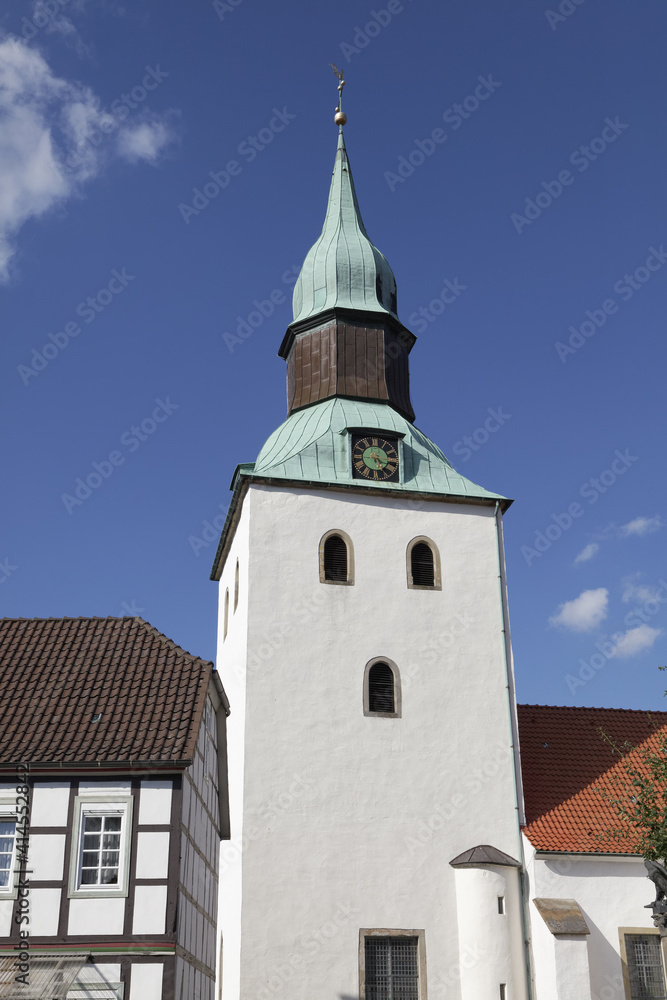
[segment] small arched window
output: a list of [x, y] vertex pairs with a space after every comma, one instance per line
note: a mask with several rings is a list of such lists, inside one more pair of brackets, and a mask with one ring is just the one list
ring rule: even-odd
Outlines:
[[229, 618], [229, 589], [227, 589], [225, 593], [224, 604], [224, 610], [223, 633], [223, 642], [226, 638], [228, 630]]
[[320, 582], [325, 583], [350, 585], [354, 583], [354, 570], [353, 549], [351, 541], [345, 533], [339, 530], [333, 530], [326, 533], [321, 540], [319, 549], [320, 567]]
[[234, 598], [234, 602], [233, 609], [235, 613], [238, 605], [239, 595], [239, 563], [238, 558], [236, 562], [235, 577]]
[[369, 716], [400, 717], [401, 713], [400, 681], [398, 669], [395, 664], [383, 659], [373, 659], [366, 667], [364, 681], [364, 714]]
[[428, 539], [421, 536], [412, 540], [408, 547], [407, 555], [408, 587], [422, 589], [441, 589], [439, 557], [436, 546]]

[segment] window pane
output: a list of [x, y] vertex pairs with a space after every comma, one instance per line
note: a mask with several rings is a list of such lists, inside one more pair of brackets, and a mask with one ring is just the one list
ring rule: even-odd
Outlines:
[[418, 953], [418, 938], [401, 936], [399, 937], [366, 937], [365, 942], [365, 983], [367, 1000], [419, 1000]]
[[118, 867], [119, 855], [119, 851], [110, 851], [106, 852], [102, 852], [102, 866], [107, 867], [113, 866]]
[[87, 885], [91, 885], [98, 884], [98, 871], [95, 867], [95, 869], [83, 869], [81, 873], [81, 883]]
[[82, 857], [82, 867], [87, 868], [97, 867], [99, 863], [99, 852], [88, 852], [84, 851]]
[[0, 887], [5, 887], [9, 885], [10, 870], [5, 870], [0, 872]]
[[101, 882], [104, 884], [117, 884], [118, 880], [118, 870], [115, 868], [104, 868], [102, 871], [102, 875]]
[[84, 842], [83, 844], [84, 850], [99, 850], [101, 843], [101, 836], [98, 834], [84, 834]]
[[104, 849], [117, 850], [120, 848], [120, 834], [104, 834], [103, 839], [102, 845]]
[[120, 832], [121, 828], [121, 816], [106, 816], [105, 819], [105, 832], [116, 831]]
[[102, 816], [85, 816], [84, 821], [84, 830], [86, 833], [91, 832], [99, 832], [102, 828]]
[[2, 821], [0, 824], [0, 836], [13, 836], [15, 832], [16, 822]]
[[11, 853], [13, 850], [14, 838], [2, 837], [0, 840], [0, 853]]
[[632, 1000], [667, 1000], [667, 992], [661, 952], [660, 935], [626, 935], [626, 948]]

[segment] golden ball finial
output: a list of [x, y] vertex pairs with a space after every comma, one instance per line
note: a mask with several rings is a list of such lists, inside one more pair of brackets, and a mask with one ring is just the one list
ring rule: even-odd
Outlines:
[[339, 110], [335, 114], [334, 120], [335, 124], [339, 126], [344, 126], [347, 122], [347, 117], [345, 113]]

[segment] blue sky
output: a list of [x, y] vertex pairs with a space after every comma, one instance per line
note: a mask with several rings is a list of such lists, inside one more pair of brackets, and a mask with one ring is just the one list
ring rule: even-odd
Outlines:
[[[174, 4], [104, 0], [8, 0], [0, 17], [0, 305], [3, 335], [2, 396], [4, 412], [0, 594], [4, 616], [141, 615], [194, 654], [215, 657], [216, 588], [208, 576], [234, 467], [253, 458], [285, 413], [284, 363], [276, 354], [288, 322], [295, 272], [321, 229], [336, 143], [334, 62], [345, 69], [346, 140], [366, 228], [397, 274], [400, 317], [420, 337], [410, 359], [416, 421], [466, 477], [516, 500], [504, 520], [519, 701], [665, 709], [659, 664], [667, 663], [663, 396], [667, 223], [665, 208], [664, 10], [626, 0], [498, 3], [486, 0], [309, 3], [244, 0]], [[97, 486], [76, 503], [75, 484], [91, 475]]]

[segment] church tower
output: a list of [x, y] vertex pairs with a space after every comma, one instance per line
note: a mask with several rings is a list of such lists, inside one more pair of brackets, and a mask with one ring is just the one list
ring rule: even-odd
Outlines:
[[417, 338], [399, 320], [395, 277], [386, 259], [370, 240], [361, 218], [343, 135], [344, 114], [338, 108], [338, 144], [323, 231], [307, 255], [294, 291], [294, 316], [279, 350], [287, 365], [288, 415], [251, 464], [239, 465], [233, 481], [233, 497], [211, 575], [220, 585], [218, 667], [232, 707], [228, 723], [231, 841], [222, 846], [220, 893], [222, 1000], [441, 1000], [523, 1000], [529, 995], [520, 837], [521, 806], [501, 518], [511, 501], [474, 484], [456, 472], [437, 445], [415, 426], [409, 383], [409, 355]]

